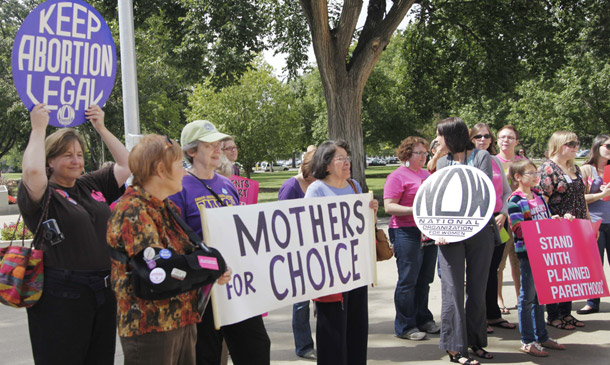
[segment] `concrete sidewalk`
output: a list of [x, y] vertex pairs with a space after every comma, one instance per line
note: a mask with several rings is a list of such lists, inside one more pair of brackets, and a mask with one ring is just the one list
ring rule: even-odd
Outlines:
[[[577, 364], [586, 363], [601, 364], [608, 363], [610, 358], [610, 298], [602, 298], [601, 313], [577, 317], [587, 324], [583, 329], [570, 331], [549, 328], [550, 335], [566, 346], [566, 351], [550, 351], [549, 358], [536, 358], [519, 352], [520, 338], [518, 329], [508, 330], [494, 327], [495, 333], [490, 335], [487, 350], [494, 354], [495, 358], [483, 362], [494, 364]], [[397, 276], [395, 260], [392, 259], [378, 264], [378, 286], [369, 289], [369, 327], [368, 364], [389, 364], [415, 362], [423, 364], [449, 364], [449, 357], [438, 347], [439, 335], [431, 335], [425, 341], [413, 341], [397, 339], [393, 335], [394, 306], [393, 301], [393, 294]], [[0, 364], [33, 364], [27, 328], [27, 320], [25, 310], [0, 306]], [[272, 342], [271, 357], [273, 364], [312, 364], [295, 356], [291, 324], [292, 306], [271, 312], [265, 319], [266, 327]], [[436, 320], [440, 321], [441, 292], [440, 281], [436, 277], [430, 292], [430, 308]], [[517, 302], [508, 267], [504, 273], [504, 295], [506, 304], [514, 306]], [[503, 317], [513, 323], [518, 323], [517, 310], [513, 310]], [[116, 364], [123, 364], [122, 349], [117, 341]], [[585, 305], [583, 301], [573, 302], [574, 311]], [[4, 222], [10, 222], [11, 216], [0, 216], [0, 226]], [[387, 229], [387, 218], [381, 222], [381, 227]], [[610, 270], [606, 263], [605, 270], [608, 279]], [[315, 320], [312, 315], [312, 329], [315, 329]]]

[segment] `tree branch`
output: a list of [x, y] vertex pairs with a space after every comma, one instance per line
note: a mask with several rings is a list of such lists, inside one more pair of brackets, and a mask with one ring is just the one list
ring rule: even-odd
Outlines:
[[358, 19], [362, 9], [363, 1], [361, 0], [345, 0], [342, 10], [338, 26], [336, 30], [336, 44], [339, 50], [345, 50], [344, 56], [346, 57], [350, 47], [352, 38], [357, 24]]

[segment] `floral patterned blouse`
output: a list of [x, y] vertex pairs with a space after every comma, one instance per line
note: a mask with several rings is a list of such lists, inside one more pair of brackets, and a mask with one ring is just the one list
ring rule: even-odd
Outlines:
[[577, 178], [573, 179], [566, 175], [560, 167], [553, 160], [547, 160], [541, 164], [538, 170], [540, 178], [540, 186], [545, 196], [549, 197], [548, 204], [552, 214], [562, 216], [566, 213], [569, 213], [580, 219], [587, 219], [587, 207], [585, 197], [585, 187], [579, 167], [575, 165]]
[[[192, 246], [187, 235], [173, 219], [165, 202], [158, 199], [137, 186], [130, 186], [114, 209], [108, 225], [107, 240], [110, 246], [125, 252], [132, 257], [149, 246], [163, 248], [171, 247], [179, 254], [184, 254], [187, 249]], [[146, 300], [136, 297], [128, 274], [126, 265], [112, 258], [112, 286], [117, 298], [118, 316], [118, 331], [120, 337], [128, 337], [153, 332], [164, 332], [200, 322], [201, 318], [197, 309], [198, 294], [196, 290], [184, 293], [168, 299], [156, 300]], [[174, 204], [168, 201], [173, 209], [177, 209]]]

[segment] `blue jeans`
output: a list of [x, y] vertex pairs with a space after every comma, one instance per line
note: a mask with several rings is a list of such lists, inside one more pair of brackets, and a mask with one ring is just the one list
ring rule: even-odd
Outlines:
[[310, 301], [303, 301], [305, 302], [294, 303], [293, 308], [292, 326], [295, 345], [295, 351], [298, 356], [302, 356], [314, 348], [314, 343], [311, 335], [310, 320], [310, 306], [309, 308]]
[[[602, 263], [602, 267], [603, 269], [604, 257], [604, 249], [607, 255], [608, 261], [610, 264], [610, 223], [602, 223], [599, 230], [599, 237], [597, 241], [598, 246]], [[600, 298], [595, 298], [587, 300], [587, 305], [593, 308], [599, 309], [600, 303]]]
[[433, 281], [438, 250], [435, 245], [421, 248], [421, 231], [416, 227], [389, 228], [389, 237], [394, 246], [398, 273], [398, 279], [394, 297], [396, 313], [395, 322], [395, 335], [402, 335], [415, 328], [433, 320], [433, 316], [428, 307], [428, 302], [430, 285]]
[[549, 337], [544, 318], [544, 306], [539, 304], [533, 277], [529, 260], [528, 258], [519, 258], [520, 264], [521, 279], [520, 292], [518, 306], [518, 311], [521, 339], [522, 343], [527, 344], [534, 342], [544, 343]]

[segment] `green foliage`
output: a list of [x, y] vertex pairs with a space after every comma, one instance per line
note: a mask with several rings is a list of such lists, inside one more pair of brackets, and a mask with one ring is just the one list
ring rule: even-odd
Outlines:
[[257, 161], [272, 161], [291, 154], [298, 140], [298, 115], [294, 95], [286, 85], [281, 83], [274, 77], [268, 66], [259, 63], [257, 69], [252, 69], [243, 75], [238, 84], [224, 88], [216, 93], [210, 79], [196, 87], [189, 101], [191, 109], [188, 120], [207, 119], [214, 123], [220, 131], [234, 136], [236, 143], [240, 148], [239, 160], [248, 174]]
[[21, 220], [17, 226], [16, 223], [6, 224], [5, 222], [0, 230], [0, 240], [8, 241], [11, 240], [31, 239], [33, 238], [32, 232], [26, 227], [24, 227], [24, 222]]

